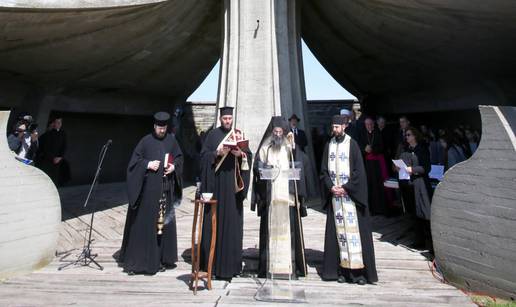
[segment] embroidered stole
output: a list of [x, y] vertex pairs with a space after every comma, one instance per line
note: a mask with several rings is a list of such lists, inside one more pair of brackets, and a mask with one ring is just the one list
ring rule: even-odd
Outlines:
[[271, 201], [268, 212], [269, 227], [268, 248], [268, 272], [271, 274], [292, 274], [292, 257], [291, 242], [290, 217], [290, 207], [295, 205], [295, 197], [289, 193], [289, 180], [281, 171], [290, 168], [289, 152], [286, 146], [281, 146], [280, 151], [276, 151], [269, 147], [261, 149], [260, 156], [264, 163], [280, 168], [279, 176], [275, 179], [271, 181]]
[[[332, 203], [336, 228], [336, 236], [339, 248], [340, 266], [344, 268], [353, 269], [359, 269], [364, 267], [362, 255], [362, 248], [358, 221], [355, 203], [354, 203], [347, 194], [345, 197], [332, 197]], [[341, 186], [349, 181], [350, 173], [350, 163], [349, 159], [350, 153], [350, 137], [346, 134], [343, 142], [339, 143], [333, 137], [329, 145], [328, 168], [333, 185]]]

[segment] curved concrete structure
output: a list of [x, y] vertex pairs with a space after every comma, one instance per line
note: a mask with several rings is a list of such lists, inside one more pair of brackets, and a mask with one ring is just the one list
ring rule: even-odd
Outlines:
[[114, 7], [121, 7], [141, 5], [163, 2], [168, 0], [2, 0], [0, 3], [2, 7], [9, 8], [39, 9], [62, 9], [66, 10], [75, 9], [85, 9], [87, 8], [98, 9]]
[[[0, 30], [0, 78], [38, 85], [50, 92], [61, 92], [76, 88], [89, 88], [110, 90], [127, 90], [185, 100], [202, 81], [219, 58], [220, 51], [221, 17], [222, 10], [220, 1], [207, 0], [187, 1], [172, 0], [164, 1], [149, 0], [67, 1], [18, 1], [0, 0], [0, 19], [2, 23]], [[13, 7], [13, 2], [35, 5], [29, 9]], [[39, 9], [44, 3], [47, 7]]]
[[411, 0], [338, 1], [333, 0], [302, 0], [302, 35], [306, 43], [321, 63], [340, 84], [358, 97], [362, 98], [369, 108], [384, 112], [405, 111], [426, 111], [475, 107], [480, 104], [491, 104], [496, 105], [515, 104], [516, 92], [516, 42], [513, 38], [516, 33], [516, 2], [509, 0], [484, 1], [480, 0], [455, 0], [451, 1]]
[[446, 279], [459, 287], [478, 292], [486, 293], [512, 300], [516, 299], [516, 192], [515, 188], [516, 176], [516, 107], [492, 107], [484, 106], [480, 108], [483, 126], [482, 139], [477, 151], [470, 159], [453, 167], [447, 172], [443, 181], [439, 184], [433, 197], [431, 223], [436, 259], [442, 270]]
[[[61, 221], [61, 209], [59, 196], [55, 187], [49, 177], [40, 170], [34, 167], [26, 165], [16, 160], [14, 154], [10, 151], [5, 137], [0, 137], [0, 252], [0, 280], [19, 274], [29, 272], [47, 265], [53, 258], [55, 254]], [[0, 131], [4, 134], [10, 112], [0, 112]]]

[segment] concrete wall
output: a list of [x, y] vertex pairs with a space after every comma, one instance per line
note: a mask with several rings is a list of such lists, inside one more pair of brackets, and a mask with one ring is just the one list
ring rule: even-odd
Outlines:
[[497, 107], [483, 106], [479, 108], [482, 116], [482, 138], [478, 149], [470, 159], [451, 168], [445, 175], [444, 179], [438, 186], [433, 197], [431, 222], [436, 260], [443, 272], [446, 279], [456, 286], [472, 291], [477, 291], [504, 298], [516, 300], [516, 139], [514, 135], [516, 128], [516, 107]]
[[[25, 165], [15, 160], [14, 155], [9, 149], [5, 137], [0, 137], [0, 252], [0, 280], [9, 277], [31, 271], [42, 267], [49, 263], [53, 258], [56, 250], [59, 230], [61, 221], [61, 210], [59, 196], [55, 187], [50, 179], [41, 171], [34, 167]], [[0, 130], [5, 132], [9, 112], [0, 111]]]

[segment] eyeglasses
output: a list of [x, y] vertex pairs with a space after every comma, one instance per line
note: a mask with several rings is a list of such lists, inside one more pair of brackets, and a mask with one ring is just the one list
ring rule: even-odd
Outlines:
[[410, 133], [406, 133], [405, 135], [406, 137], [411, 136], [412, 136], [414, 135]]

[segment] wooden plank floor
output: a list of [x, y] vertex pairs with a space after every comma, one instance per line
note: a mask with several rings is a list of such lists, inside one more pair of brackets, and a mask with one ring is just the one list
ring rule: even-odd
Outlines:
[[[179, 262], [176, 269], [150, 276], [127, 276], [117, 264], [113, 257], [120, 248], [127, 207], [124, 183], [98, 185], [88, 207], [83, 209], [83, 203], [88, 191], [88, 186], [65, 188], [60, 190], [63, 207], [63, 219], [57, 257], [49, 266], [28, 275], [11, 278], [0, 284], [0, 306], [173, 306], [266, 305], [272, 304], [255, 301], [253, 296], [265, 280], [252, 277], [236, 278], [230, 283], [222, 281], [214, 281], [213, 291], [201, 290], [196, 297], [187, 287], [191, 269], [190, 260], [190, 235], [193, 211], [192, 199], [193, 187], [186, 187], [183, 203], [177, 211]], [[379, 280], [378, 284], [362, 286], [321, 281], [317, 271], [322, 261], [323, 239], [326, 216], [315, 210], [309, 208], [309, 216], [303, 219], [309, 271], [309, 276], [293, 282], [293, 288], [304, 288], [309, 305], [442, 306], [452, 306], [473, 305], [468, 297], [454, 287], [440, 283], [430, 274], [428, 261], [421, 252], [408, 249], [403, 245], [411, 242], [411, 235], [405, 235], [411, 224], [403, 218], [374, 218], [374, 240]], [[93, 252], [98, 254], [97, 260], [105, 267], [103, 271], [90, 267], [70, 267], [62, 271], [56, 270], [59, 266], [75, 259], [84, 241], [84, 234], [91, 217], [90, 213], [93, 207], [97, 208], [94, 223], [94, 236]], [[252, 271], [257, 268], [257, 254], [259, 221], [254, 212], [245, 210], [244, 250], [245, 270]]]

